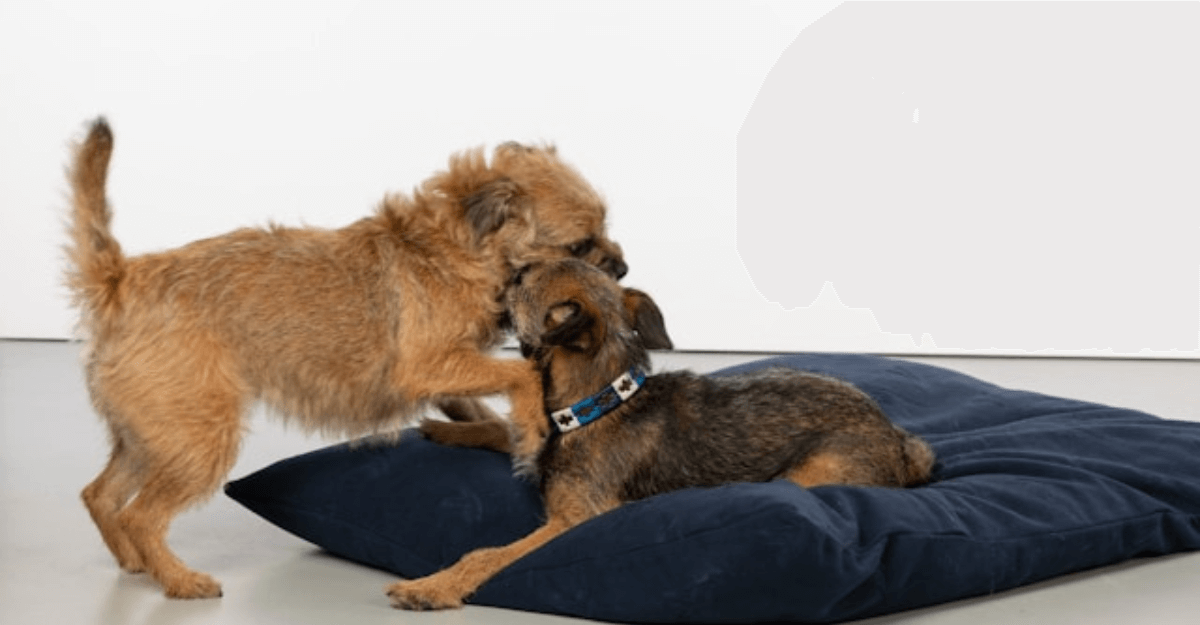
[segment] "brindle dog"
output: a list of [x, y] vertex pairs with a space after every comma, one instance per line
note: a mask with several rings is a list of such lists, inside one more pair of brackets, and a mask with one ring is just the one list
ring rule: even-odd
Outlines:
[[677, 489], [783, 478], [806, 488], [829, 484], [905, 487], [927, 482], [935, 456], [924, 441], [892, 424], [871, 398], [849, 383], [820, 374], [777, 368], [718, 378], [677, 371], [648, 377], [648, 348], [670, 347], [658, 308], [645, 293], [620, 287], [614, 280], [584, 263], [570, 260], [536, 265], [511, 289], [507, 300], [524, 351], [542, 373], [545, 404], [556, 430], [546, 439], [535, 461], [546, 509], [547, 523], [530, 535], [507, 546], [474, 550], [450, 568], [424, 578], [392, 584], [387, 590], [395, 606], [414, 610], [459, 607], [480, 585], [519, 558], [580, 523], [628, 502]]

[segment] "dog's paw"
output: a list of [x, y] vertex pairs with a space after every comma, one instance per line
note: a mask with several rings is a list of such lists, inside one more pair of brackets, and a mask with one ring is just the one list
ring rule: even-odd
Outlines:
[[118, 560], [118, 563], [121, 569], [127, 573], [132, 574], [140, 574], [146, 572], [146, 568], [140, 559], [134, 560]]
[[387, 587], [386, 591], [393, 607], [400, 609], [421, 611], [460, 608], [463, 604], [463, 598], [460, 594], [450, 590], [427, 577], [416, 580], [397, 582]]
[[114, 550], [114, 554], [121, 569], [130, 574], [138, 574], [146, 571], [143, 559], [133, 546], [127, 540], [117, 544], [119, 546]]
[[189, 572], [189, 574], [181, 576], [164, 584], [166, 595], [171, 598], [190, 599], [217, 598], [223, 595], [220, 583], [207, 574], [196, 572]]

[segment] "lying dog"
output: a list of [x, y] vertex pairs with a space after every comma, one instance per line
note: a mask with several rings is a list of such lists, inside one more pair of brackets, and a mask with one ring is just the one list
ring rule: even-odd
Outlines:
[[94, 407], [108, 425], [112, 448], [108, 464], [81, 496], [119, 566], [130, 572], [148, 571], [172, 598], [219, 597], [222, 589], [212, 577], [185, 567], [164, 541], [174, 515], [208, 497], [217, 489], [236, 459], [249, 405], [259, 399], [307, 429], [342, 435], [361, 435], [391, 429], [418, 415], [426, 404], [440, 404], [452, 418], [486, 418], [490, 411], [471, 397], [507, 392], [515, 419], [530, 437], [513, 442], [516, 449], [536, 450], [549, 427], [541, 413], [540, 377], [527, 363], [488, 355], [502, 335], [503, 293], [520, 267], [557, 258], [582, 258], [619, 278], [626, 270], [619, 247], [605, 236], [605, 206], [596, 192], [550, 148], [499, 145], [488, 164], [481, 149], [460, 154], [410, 196], [387, 196], [375, 214], [340, 229], [288, 228], [243, 229], [164, 252], [126, 258], [111, 232], [105, 181], [114, 139], [101, 118], [78, 147], [70, 174], [73, 204], [67, 280], [89, 337], [86, 377]]
[[392, 584], [387, 590], [395, 606], [410, 609], [440, 609], [460, 606], [478, 587], [514, 561], [576, 525], [628, 502], [676, 489], [783, 478], [805, 487], [833, 484], [903, 487], [927, 482], [935, 458], [928, 444], [892, 424], [872, 399], [851, 384], [822, 375], [782, 368], [726, 377], [705, 377], [682, 371], [649, 376], [647, 350], [668, 343], [656, 305], [643, 293], [619, 287], [611, 278], [579, 261], [567, 261], [537, 265], [510, 291], [508, 301], [523, 349], [543, 373], [546, 406], [557, 431], [547, 438], [536, 459], [547, 516], [546, 524], [510, 546], [474, 550], [450, 568], [424, 578]]

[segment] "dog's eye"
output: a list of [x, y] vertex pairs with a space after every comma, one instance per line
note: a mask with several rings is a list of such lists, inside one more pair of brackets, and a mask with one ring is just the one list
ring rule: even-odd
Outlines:
[[592, 251], [596, 245], [596, 240], [591, 237], [570, 245], [567, 249], [572, 256], [581, 257]]
[[531, 266], [527, 265], [515, 270], [510, 279], [510, 284], [518, 286], [522, 284], [524, 276], [529, 272]]

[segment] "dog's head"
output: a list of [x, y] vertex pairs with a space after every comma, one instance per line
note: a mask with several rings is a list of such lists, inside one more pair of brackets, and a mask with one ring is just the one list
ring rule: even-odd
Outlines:
[[594, 392], [634, 365], [649, 367], [648, 349], [670, 349], [673, 345], [666, 331], [661, 311], [652, 299], [642, 291], [621, 287], [611, 276], [580, 260], [570, 259], [531, 265], [519, 274], [508, 291], [507, 304], [524, 357], [533, 359], [544, 374], [547, 405], [552, 406], [580, 394], [586, 395]]
[[514, 271], [534, 264], [569, 258], [580, 259], [619, 280], [628, 270], [620, 247], [606, 236], [606, 203], [575, 169], [562, 160], [553, 146], [528, 146], [507, 142], [495, 148], [489, 165], [479, 150], [452, 157], [450, 169], [430, 180], [425, 189], [458, 199], [462, 219], [475, 243], [499, 251]]

